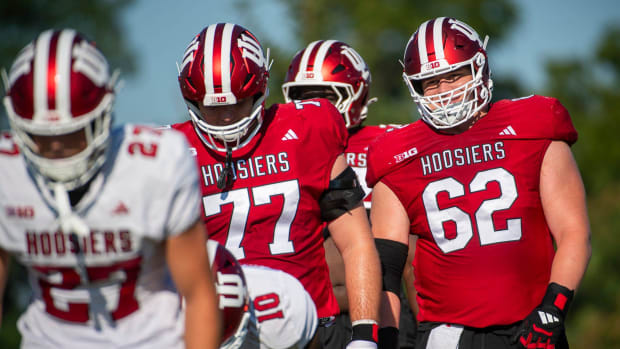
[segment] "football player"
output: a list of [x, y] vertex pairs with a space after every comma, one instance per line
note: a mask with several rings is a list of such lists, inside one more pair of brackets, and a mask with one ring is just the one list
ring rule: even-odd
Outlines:
[[[294, 56], [288, 69], [282, 89], [286, 102], [305, 101], [317, 98], [327, 98], [338, 110], [345, 121], [348, 133], [348, 142], [345, 152], [347, 163], [356, 173], [365, 192], [364, 205], [367, 211], [371, 208], [371, 193], [365, 182], [368, 145], [379, 135], [397, 126], [393, 125], [366, 126], [362, 124], [368, 113], [368, 106], [377, 100], [369, 97], [371, 78], [370, 70], [361, 56], [346, 43], [334, 40], [321, 40], [312, 42]], [[327, 338], [326, 347], [344, 347], [351, 336], [351, 324], [348, 315], [347, 296], [342, 258], [329, 234], [329, 229], [324, 230], [326, 258], [330, 272], [330, 277], [341, 312], [336, 319], [336, 324], [332, 329], [333, 334]], [[405, 302], [402, 323], [405, 327], [401, 333], [401, 347], [412, 347], [415, 334], [415, 325], [407, 302]]]
[[369, 147], [367, 181], [373, 189], [371, 219], [384, 272], [382, 312], [382, 327], [398, 326], [398, 320], [400, 276], [406, 258], [409, 233], [417, 236], [416, 254], [413, 261], [420, 323], [415, 348], [568, 348], [564, 324], [572, 298], [584, 274], [591, 253], [584, 187], [570, 147], [578, 138], [567, 111], [557, 99], [537, 95], [491, 103], [492, 86], [486, 44], [470, 26], [453, 18], [440, 17], [423, 22], [407, 43], [404, 55], [404, 77], [422, 120], [381, 136]]
[[310, 296], [298, 280], [286, 272], [259, 265], [241, 265], [230, 252], [214, 240], [208, 240], [207, 246], [220, 307], [223, 314], [224, 332], [220, 349], [249, 348], [273, 349], [320, 348], [314, 340], [318, 323], [316, 308]]
[[273, 105], [268, 110], [264, 108], [270, 64], [257, 38], [247, 29], [233, 23], [217, 23], [204, 28], [188, 46], [180, 67], [179, 80], [181, 90], [192, 120], [171, 126], [185, 133], [196, 155], [200, 170], [205, 222], [211, 238], [221, 243], [243, 264], [256, 264], [282, 270], [299, 279], [314, 301], [319, 318], [319, 338], [323, 337], [339, 310], [330, 282], [322, 244], [322, 225], [326, 222], [344, 259], [351, 317], [355, 321], [353, 345], [376, 347], [376, 336], [380, 279], [379, 263], [362, 200], [365, 195], [353, 170], [347, 165], [344, 153], [347, 137], [346, 127], [338, 111], [326, 99]]
[[[0, 214], [0, 280], [6, 280], [9, 253], [27, 267], [34, 297], [18, 323], [23, 348], [186, 348], [218, 348], [220, 325], [215, 292], [204, 247], [206, 234], [200, 216], [200, 203], [195, 162], [187, 152], [187, 143], [182, 133], [164, 132], [133, 125], [112, 128], [112, 107], [116, 75], [110, 75], [107, 61], [101, 52], [82, 35], [71, 29], [45, 31], [20, 51], [8, 75], [4, 74], [7, 93], [4, 101], [13, 133], [2, 133], [0, 140], [0, 200], [2, 207]], [[186, 312], [181, 312], [178, 293], [170, 282], [170, 272], [177, 288], [187, 301]]]

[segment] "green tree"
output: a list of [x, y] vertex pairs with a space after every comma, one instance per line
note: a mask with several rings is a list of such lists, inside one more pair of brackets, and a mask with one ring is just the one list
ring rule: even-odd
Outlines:
[[620, 229], [620, 176], [620, 143], [618, 136], [620, 132], [620, 92], [617, 87], [620, 83], [620, 27], [610, 27], [601, 39], [593, 55], [584, 58], [549, 62], [547, 66], [549, 85], [545, 93], [559, 98], [571, 113], [580, 138], [573, 149], [582, 174], [588, 195], [589, 214], [592, 231], [592, 259], [571, 311], [568, 334], [571, 344], [578, 348], [615, 348], [620, 346], [620, 276], [620, 258], [617, 234]]
[[[92, 0], [88, 1], [66, 0], [47, 1], [43, 0], [20, 0], [18, 1], [0, 1], [0, 57], [0, 66], [8, 70], [19, 50], [36, 37], [41, 31], [52, 28], [58, 29], [67, 28], [73, 28], [85, 34], [89, 39], [94, 40], [99, 48], [103, 51], [112, 67], [121, 69], [124, 75], [134, 73], [136, 66], [135, 54], [129, 48], [119, 14], [135, 0]], [[6, 129], [8, 125], [4, 108], [0, 108], [0, 129]]]

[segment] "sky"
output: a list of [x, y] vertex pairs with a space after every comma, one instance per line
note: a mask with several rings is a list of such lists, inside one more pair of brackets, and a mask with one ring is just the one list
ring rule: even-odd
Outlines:
[[[284, 15], [284, 10], [276, 0], [262, 0], [254, 5], [253, 12], [269, 14], [264, 21], [253, 21], [252, 27], [234, 8], [230, 1], [214, 0], [174, 0], [174, 6], [170, 6], [171, 2], [163, 0], [138, 0], [122, 14], [129, 44], [133, 46], [137, 56], [138, 69], [135, 75], [124, 78], [123, 86], [116, 98], [116, 123], [132, 122], [161, 125], [184, 121], [188, 116], [178, 85], [176, 65], [190, 40], [208, 24], [219, 22], [232, 22], [244, 25], [264, 41], [285, 45], [293, 40], [286, 28], [290, 25], [291, 19]], [[518, 77], [525, 86], [534, 93], [544, 85], [544, 63], [550, 59], [565, 57], [589, 57], [606, 26], [611, 23], [620, 23], [620, 4], [615, 0], [513, 0], [521, 10], [520, 19], [501, 46], [494, 46], [488, 56], [494, 76], [510, 75]], [[280, 91], [272, 82], [270, 86], [272, 91]], [[295, 47], [291, 52], [296, 51], [302, 47]], [[417, 28], [413, 24], [412, 32]]]

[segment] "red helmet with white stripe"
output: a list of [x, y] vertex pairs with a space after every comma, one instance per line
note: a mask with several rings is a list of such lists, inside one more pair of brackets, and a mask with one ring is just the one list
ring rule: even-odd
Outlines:
[[247, 334], [250, 317], [250, 304], [245, 277], [241, 266], [235, 257], [225, 248], [216, 241], [208, 239], [207, 242], [207, 250], [218, 297], [219, 308], [222, 312], [224, 329], [220, 349], [235, 349], [241, 347]]
[[309, 87], [316, 87], [329, 89], [336, 97], [333, 103], [344, 117], [347, 128], [352, 128], [360, 125], [367, 115], [367, 106], [375, 100], [368, 98], [371, 75], [367, 65], [360, 55], [355, 50], [345, 43], [333, 40], [322, 40], [310, 43], [307, 47], [296, 54], [289, 67], [282, 89], [286, 102], [301, 99], [303, 91]]
[[[263, 116], [264, 101], [268, 93], [267, 84], [269, 74], [268, 51], [266, 58], [258, 40], [252, 33], [243, 27], [232, 23], [217, 23], [204, 28], [192, 41], [186, 49], [178, 78], [182, 94], [188, 107], [196, 132], [206, 146], [215, 150], [224, 151], [228, 148], [237, 149], [247, 144], [260, 128]], [[200, 107], [233, 105], [246, 98], [253, 98], [252, 112], [240, 120], [228, 125], [220, 126], [207, 123], [201, 115]]]
[[[20, 51], [5, 79], [7, 94], [3, 100], [15, 138], [31, 169], [48, 183], [61, 183], [68, 191], [85, 183], [93, 177], [101, 167], [105, 159], [104, 153], [109, 139], [115, 77], [110, 78], [108, 64], [103, 54], [80, 34], [70, 28], [57, 31], [49, 30], [42, 33], [33, 41]], [[65, 136], [83, 131], [87, 146], [77, 154], [64, 158], [52, 159], [42, 156], [33, 136], [42, 137]]]
[[[480, 111], [490, 102], [493, 83], [490, 77], [490, 70], [486, 50], [488, 35], [483, 43], [475, 30], [465, 23], [453, 18], [439, 17], [424, 22], [410, 38], [405, 50], [403, 77], [417, 106], [422, 119], [432, 126], [439, 129], [452, 128], [465, 122]], [[466, 66], [471, 68], [472, 80], [452, 90], [434, 95], [425, 96], [420, 81], [453, 71]]]

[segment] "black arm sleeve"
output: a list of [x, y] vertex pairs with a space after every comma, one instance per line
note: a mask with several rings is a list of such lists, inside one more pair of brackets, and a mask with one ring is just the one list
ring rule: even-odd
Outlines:
[[402, 274], [408, 255], [408, 248], [405, 244], [391, 240], [385, 239], [375, 239], [375, 244], [380, 258], [383, 282], [382, 291], [390, 291], [397, 295], [400, 295]]
[[321, 212], [322, 221], [328, 222], [333, 220], [357, 206], [365, 196], [365, 194], [359, 182], [355, 173], [351, 167], [347, 167], [344, 171], [335, 178], [329, 182], [329, 186], [323, 193], [319, 201]]

